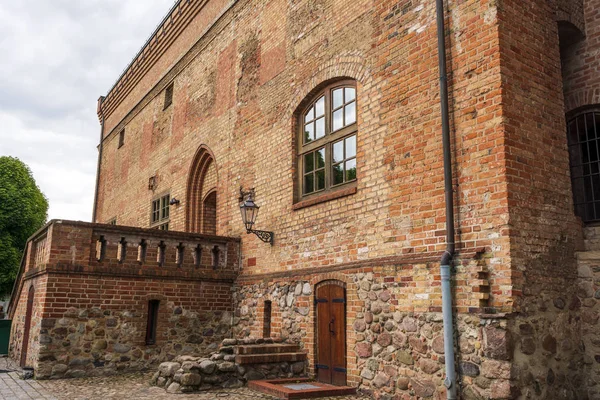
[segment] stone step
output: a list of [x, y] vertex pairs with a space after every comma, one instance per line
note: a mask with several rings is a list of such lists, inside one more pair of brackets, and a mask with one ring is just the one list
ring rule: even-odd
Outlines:
[[600, 263], [600, 251], [583, 251], [585, 252], [580, 252], [576, 253], [577, 257], [577, 260], [582, 261], [589, 261], [587, 262], [599, 261]]
[[235, 362], [240, 365], [251, 364], [262, 364], [271, 363], [288, 362], [292, 362], [305, 361], [307, 357], [306, 353], [298, 352], [292, 353], [283, 353], [261, 354], [256, 354], [236, 355]]
[[236, 354], [244, 355], [255, 354], [263, 354], [286, 353], [294, 353], [299, 351], [299, 346], [296, 344], [261, 344], [257, 345], [238, 345], [236, 348]]

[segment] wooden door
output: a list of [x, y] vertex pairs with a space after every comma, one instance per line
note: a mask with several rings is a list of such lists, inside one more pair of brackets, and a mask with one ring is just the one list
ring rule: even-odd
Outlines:
[[31, 322], [32, 315], [33, 311], [34, 297], [34, 288], [32, 285], [29, 290], [28, 295], [27, 304], [23, 337], [21, 353], [20, 367], [26, 367], [27, 357], [29, 342]]
[[346, 324], [346, 308], [345, 289], [341, 286], [334, 283], [330, 283], [318, 287], [316, 292], [317, 318], [317, 330], [316, 334], [317, 346], [317, 360], [316, 365], [318, 381], [335, 385], [342, 386], [346, 385], [346, 334], [345, 330]]

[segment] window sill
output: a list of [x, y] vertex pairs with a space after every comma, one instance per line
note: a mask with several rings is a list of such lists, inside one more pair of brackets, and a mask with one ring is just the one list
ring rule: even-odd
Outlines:
[[292, 207], [293, 210], [297, 210], [336, 199], [344, 197], [355, 194], [358, 191], [356, 186], [346, 188], [337, 190], [312, 197], [295, 203]]

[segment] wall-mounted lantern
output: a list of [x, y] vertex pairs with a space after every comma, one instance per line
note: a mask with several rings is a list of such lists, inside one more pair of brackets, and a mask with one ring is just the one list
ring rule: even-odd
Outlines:
[[180, 200], [179, 200], [174, 197], [172, 198], [171, 199], [169, 203], [171, 206], [178, 205], [180, 204]]
[[246, 192], [245, 193], [241, 187], [240, 190], [240, 208], [242, 219], [248, 234], [253, 233], [264, 242], [269, 243], [273, 246], [274, 240], [274, 234], [273, 232], [257, 230], [253, 229], [259, 210], [259, 206], [255, 204], [253, 199], [255, 194], [254, 188]]

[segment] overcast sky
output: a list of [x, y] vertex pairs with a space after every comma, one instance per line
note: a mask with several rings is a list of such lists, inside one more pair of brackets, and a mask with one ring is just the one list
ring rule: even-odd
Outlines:
[[174, 3], [174, 0], [2, 0], [0, 4], [0, 156], [8, 155], [17, 157], [29, 165], [40, 188], [49, 200], [49, 219], [68, 219], [90, 221], [94, 196], [97, 155], [100, 127], [96, 113], [96, 102], [99, 96], [104, 96]]

